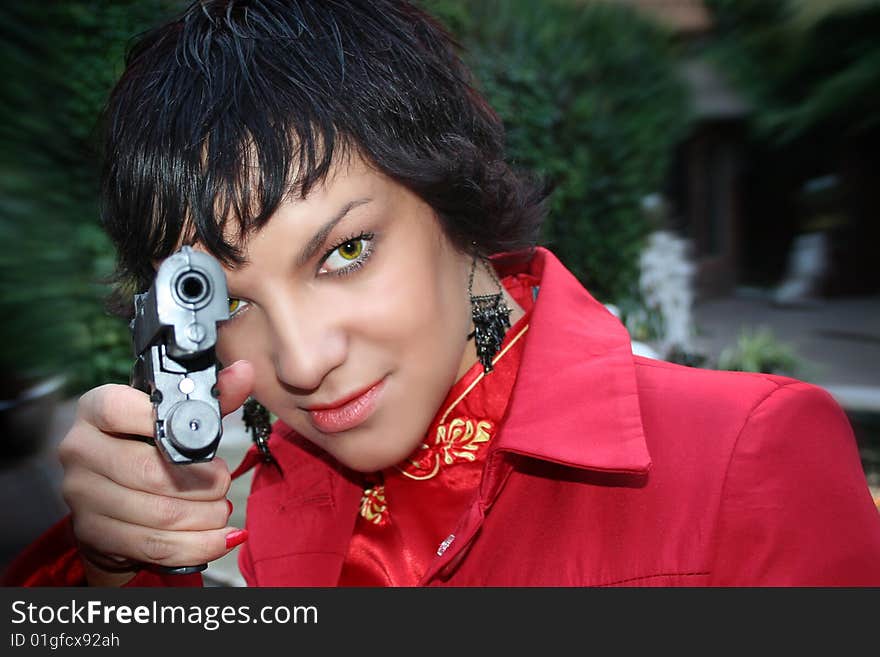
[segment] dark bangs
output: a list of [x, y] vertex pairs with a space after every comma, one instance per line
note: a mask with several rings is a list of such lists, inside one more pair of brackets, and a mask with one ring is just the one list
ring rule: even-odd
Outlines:
[[303, 196], [326, 176], [334, 158], [356, 152], [383, 173], [414, 191], [435, 209], [449, 238], [459, 247], [489, 253], [532, 245], [540, 223], [543, 192], [511, 171], [503, 159], [503, 129], [498, 119], [472, 87], [449, 36], [432, 18], [408, 4], [391, 0], [237, 0], [198, 1], [175, 20], [142, 36], [127, 54], [125, 71], [110, 96], [104, 116], [104, 164], [102, 178], [102, 219], [118, 250], [118, 279], [128, 292], [147, 289], [154, 274], [153, 263], [170, 255], [180, 244], [198, 241], [226, 264], [241, 262], [240, 240], [229, 240], [261, 228], [288, 194]]

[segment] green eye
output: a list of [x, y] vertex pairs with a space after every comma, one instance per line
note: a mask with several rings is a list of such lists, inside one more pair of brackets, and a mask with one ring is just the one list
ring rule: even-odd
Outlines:
[[350, 273], [361, 267], [372, 255], [374, 235], [370, 233], [363, 233], [357, 237], [347, 239], [331, 249], [326, 255], [319, 273], [324, 274], [335, 274], [340, 275]]
[[230, 317], [235, 315], [247, 305], [242, 299], [229, 297], [228, 300], [229, 309], [229, 313]]
[[364, 240], [361, 239], [357, 240], [353, 240], [345, 243], [338, 248], [339, 255], [344, 259], [349, 261], [357, 259], [363, 251]]

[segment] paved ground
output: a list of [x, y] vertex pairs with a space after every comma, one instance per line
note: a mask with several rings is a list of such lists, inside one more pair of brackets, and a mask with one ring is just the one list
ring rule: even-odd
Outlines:
[[782, 307], [774, 305], [758, 291], [742, 290], [739, 295], [705, 302], [697, 306], [694, 313], [698, 334], [696, 342], [706, 353], [717, 354], [726, 346], [734, 343], [739, 332], [746, 327], [767, 327], [782, 341], [790, 345], [801, 358], [804, 367], [797, 377], [826, 387], [847, 409], [880, 411], [880, 296], [832, 299], [801, 307]]
[[[868, 475], [872, 490], [880, 503], [880, 297], [831, 300], [810, 307], [794, 308], [776, 308], [760, 294], [746, 290], [738, 296], [702, 303], [695, 310], [695, 323], [699, 331], [696, 346], [713, 356], [733, 342], [742, 327], [768, 326], [779, 338], [795, 347], [807, 366], [800, 377], [828, 388], [860, 424], [856, 431], [875, 443], [863, 445], [863, 457], [872, 464]], [[67, 512], [59, 493], [60, 468], [54, 458], [54, 447], [71, 425], [75, 410], [75, 401], [67, 400], [58, 404], [52, 412], [45, 448], [30, 458], [12, 463], [0, 463], [0, 523], [4, 529], [0, 538], [0, 568], [25, 545]], [[219, 454], [232, 465], [237, 464], [250, 443], [237, 413], [224, 420], [225, 431]], [[245, 584], [236, 567], [236, 551], [211, 565], [205, 574], [209, 585], [238, 586]], [[230, 497], [235, 507], [231, 521], [237, 528], [244, 525], [245, 502], [250, 483], [250, 475], [233, 483]]]

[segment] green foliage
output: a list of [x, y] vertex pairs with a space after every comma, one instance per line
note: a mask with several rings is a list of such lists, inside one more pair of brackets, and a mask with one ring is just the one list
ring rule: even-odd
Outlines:
[[819, 10], [794, 1], [768, 2], [761, 0], [707, 0], [718, 24], [718, 36], [710, 51], [751, 97], [755, 110], [754, 120], [759, 136], [780, 144], [810, 138], [820, 131], [856, 138], [880, 127], [880, 96], [876, 93], [880, 82], [880, 4], [874, 0], [827, 3]]
[[723, 349], [718, 358], [717, 369], [724, 370], [755, 372], [792, 376], [796, 376], [801, 367], [799, 359], [791, 347], [777, 339], [769, 328], [765, 328], [743, 329], [738, 337], [736, 344]]
[[621, 299], [616, 305], [619, 311], [621, 320], [633, 340], [649, 343], [658, 342], [665, 333], [663, 316], [658, 308], [647, 306], [642, 299], [630, 296]]
[[58, 373], [66, 374], [69, 393], [77, 393], [102, 382], [127, 380], [132, 357], [127, 325], [103, 311], [103, 301], [109, 290], [106, 280], [113, 270], [113, 249], [97, 222], [97, 157], [94, 141], [96, 121], [110, 87], [121, 70], [123, 53], [129, 38], [181, 3], [158, 0], [105, 2], [74, 0], [68, 2], [6, 3], [0, 8], [0, 58], [4, 83], [0, 115], [0, 239], [0, 313], [5, 317], [0, 329], [0, 363], [5, 375], [0, 397], [10, 396], [33, 380]]
[[642, 197], [662, 188], [672, 151], [688, 126], [688, 98], [676, 72], [675, 53], [668, 34], [626, 7], [597, 3], [582, 5], [552, 1], [510, 0], [465, 1], [435, 0], [423, 3], [428, 10], [443, 19], [464, 46], [464, 59], [472, 66], [481, 89], [506, 123], [510, 159], [516, 164], [545, 176], [555, 187], [543, 239], [597, 297], [614, 301], [631, 293], [637, 276], [637, 258], [650, 227], [640, 207]]

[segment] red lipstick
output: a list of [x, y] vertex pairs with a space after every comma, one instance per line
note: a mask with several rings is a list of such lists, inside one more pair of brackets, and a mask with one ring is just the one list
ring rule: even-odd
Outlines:
[[384, 378], [366, 388], [360, 390], [332, 403], [324, 405], [315, 405], [308, 408], [309, 415], [314, 426], [323, 433], [337, 433], [354, 428], [367, 420], [374, 411], [379, 397], [384, 388]]

